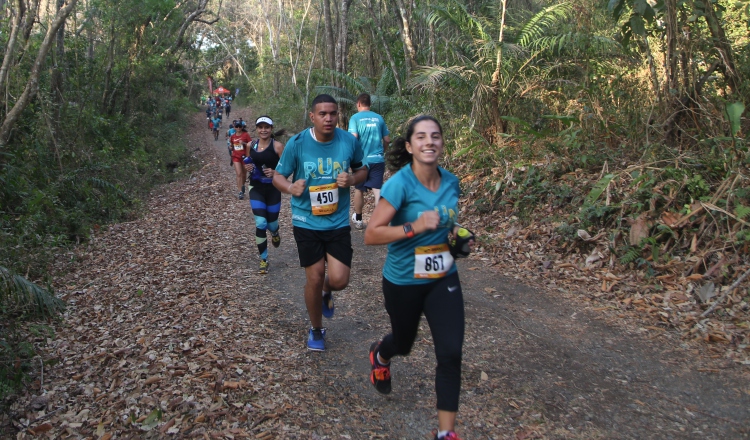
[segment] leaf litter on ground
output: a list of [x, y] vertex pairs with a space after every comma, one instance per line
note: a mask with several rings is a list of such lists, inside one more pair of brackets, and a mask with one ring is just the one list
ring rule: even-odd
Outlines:
[[[52, 366], [28, 397], [44, 392], [45, 402], [26, 406], [14, 424], [21, 436], [84, 437], [110, 438], [116, 436], [157, 438], [163, 436], [219, 438], [298, 438], [335, 420], [315, 421], [330, 411], [330, 397], [311, 393], [317, 363], [301, 349], [299, 327], [287, 323], [282, 304], [256, 300], [265, 287], [262, 279], [248, 271], [248, 238], [252, 239], [250, 212], [244, 204], [227, 203], [235, 192], [217, 174], [228, 173], [209, 147], [196, 153], [202, 166], [183, 181], [155, 191], [143, 219], [113, 225], [93, 235], [90, 242], [59, 257], [56, 272], [65, 273], [55, 289], [70, 306], [55, 338], [41, 350]], [[658, 274], [648, 278], [641, 272], [614, 263], [607, 231], [579, 231], [579, 243], [561, 242], [552, 221], [523, 225], [510, 213], [497, 212], [489, 218], [467, 208], [463, 223], [483, 236], [471, 259], [499, 267], [505, 275], [584, 303], [615, 320], [626, 319], [638, 323], [644, 334], [680, 338], [695, 344], [708, 344], [708, 355], [748, 365], [748, 320], [746, 299], [738, 292], [728, 292], [722, 311], [706, 318], [698, 317], [710, 301], [705, 292], [705, 275], [686, 270], [716, 254], [707, 251], [658, 267]], [[518, 438], [542, 438], [546, 429], [520, 397], [506, 403], [518, 413], [513, 416], [530, 423], [515, 432]], [[363, 407], [350, 409], [362, 419], [362, 433], [378, 439], [377, 424]], [[479, 418], [501, 424], [500, 410], [491, 405], [465, 419]], [[496, 387], [498, 378], [483, 370], [478, 377], [482, 388]], [[206, 147], [208, 135], [193, 133], [190, 142]], [[496, 289], [487, 287], [485, 293], [499, 300]], [[729, 256], [719, 261], [735, 261]]]

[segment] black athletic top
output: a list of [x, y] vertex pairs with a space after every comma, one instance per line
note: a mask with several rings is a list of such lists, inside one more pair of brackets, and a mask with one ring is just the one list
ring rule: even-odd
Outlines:
[[257, 151], [259, 141], [257, 138], [250, 146], [249, 154], [257, 171], [252, 173], [251, 180], [262, 183], [272, 183], [272, 178], [267, 177], [262, 173], [262, 167], [275, 169], [280, 159], [274, 148], [274, 139], [272, 138], [268, 147], [262, 151]]

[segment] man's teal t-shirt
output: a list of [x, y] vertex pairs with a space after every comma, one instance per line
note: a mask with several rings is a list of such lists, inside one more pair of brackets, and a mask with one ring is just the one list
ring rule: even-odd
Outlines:
[[355, 114], [350, 118], [348, 131], [353, 134], [357, 134], [362, 145], [367, 163], [380, 163], [384, 162], [383, 138], [390, 134], [383, 118], [378, 114], [369, 110], [359, 112]]
[[[424, 284], [434, 281], [434, 279], [415, 278], [415, 256], [417, 248], [447, 244], [449, 233], [457, 222], [460, 191], [458, 178], [445, 169], [438, 167], [441, 178], [440, 188], [434, 192], [424, 187], [414, 174], [411, 165], [407, 165], [392, 176], [382, 187], [381, 197], [385, 199], [397, 210], [389, 225], [393, 226], [416, 221], [423, 212], [433, 210], [440, 214], [440, 225], [434, 230], [421, 233], [411, 238], [406, 238], [389, 244], [387, 257], [383, 269], [383, 276], [389, 281], [397, 285]], [[454, 263], [445, 275], [449, 275], [457, 271]]]
[[[342, 129], [336, 128], [333, 139], [328, 142], [319, 142], [312, 138], [309, 127], [292, 138], [286, 145], [275, 171], [286, 177], [293, 174], [293, 180], [306, 179], [306, 187], [301, 197], [291, 197], [292, 222], [295, 227], [318, 230], [332, 230], [349, 226], [350, 188], [339, 188], [336, 183], [337, 176], [343, 172], [351, 172], [350, 168], [355, 171], [365, 166], [363, 151], [359, 140]], [[331, 203], [338, 195], [338, 204]]]

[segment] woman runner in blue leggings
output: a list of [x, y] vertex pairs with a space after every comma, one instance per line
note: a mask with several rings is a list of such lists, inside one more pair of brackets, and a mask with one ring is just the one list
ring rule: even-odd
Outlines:
[[250, 178], [251, 189], [249, 193], [250, 205], [255, 218], [256, 231], [255, 238], [260, 257], [259, 274], [265, 274], [269, 271], [267, 237], [266, 229], [271, 232], [271, 242], [274, 247], [278, 247], [280, 243], [279, 225], [278, 220], [281, 203], [281, 192], [272, 185], [274, 171], [284, 148], [284, 144], [275, 140], [275, 136], [282, 136], [286, 130], [273, 131], [273, 120], [267, 116], [261, 116], [256, 121], [257, 139], [249, 145], [249, 160], [245, 159], [245, 169], [251, 173]]

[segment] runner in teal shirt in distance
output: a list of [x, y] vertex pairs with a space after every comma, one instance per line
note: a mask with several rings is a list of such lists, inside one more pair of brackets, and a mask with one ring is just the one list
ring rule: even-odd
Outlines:
[[364, 196], [371, 189], [374, 196], [374, 206], [378, 204], [385, 171], [384, 158], [384, 151], [390, 143], [390, 133], [382, 116], [370, 110], [371, 106], [371, 96], [365, 92], [358, 96], [356, 106], [359, 111], [350, 118], [348, 131], [360, 140], [365, 154], [365, 159], [368, 164], [368, 176], [362, 184], [355, 186], [354, 201], [354, 212], [352, 216], [352, 221], [356, 229], [364, 229], [363, 210], [365, 201]]

